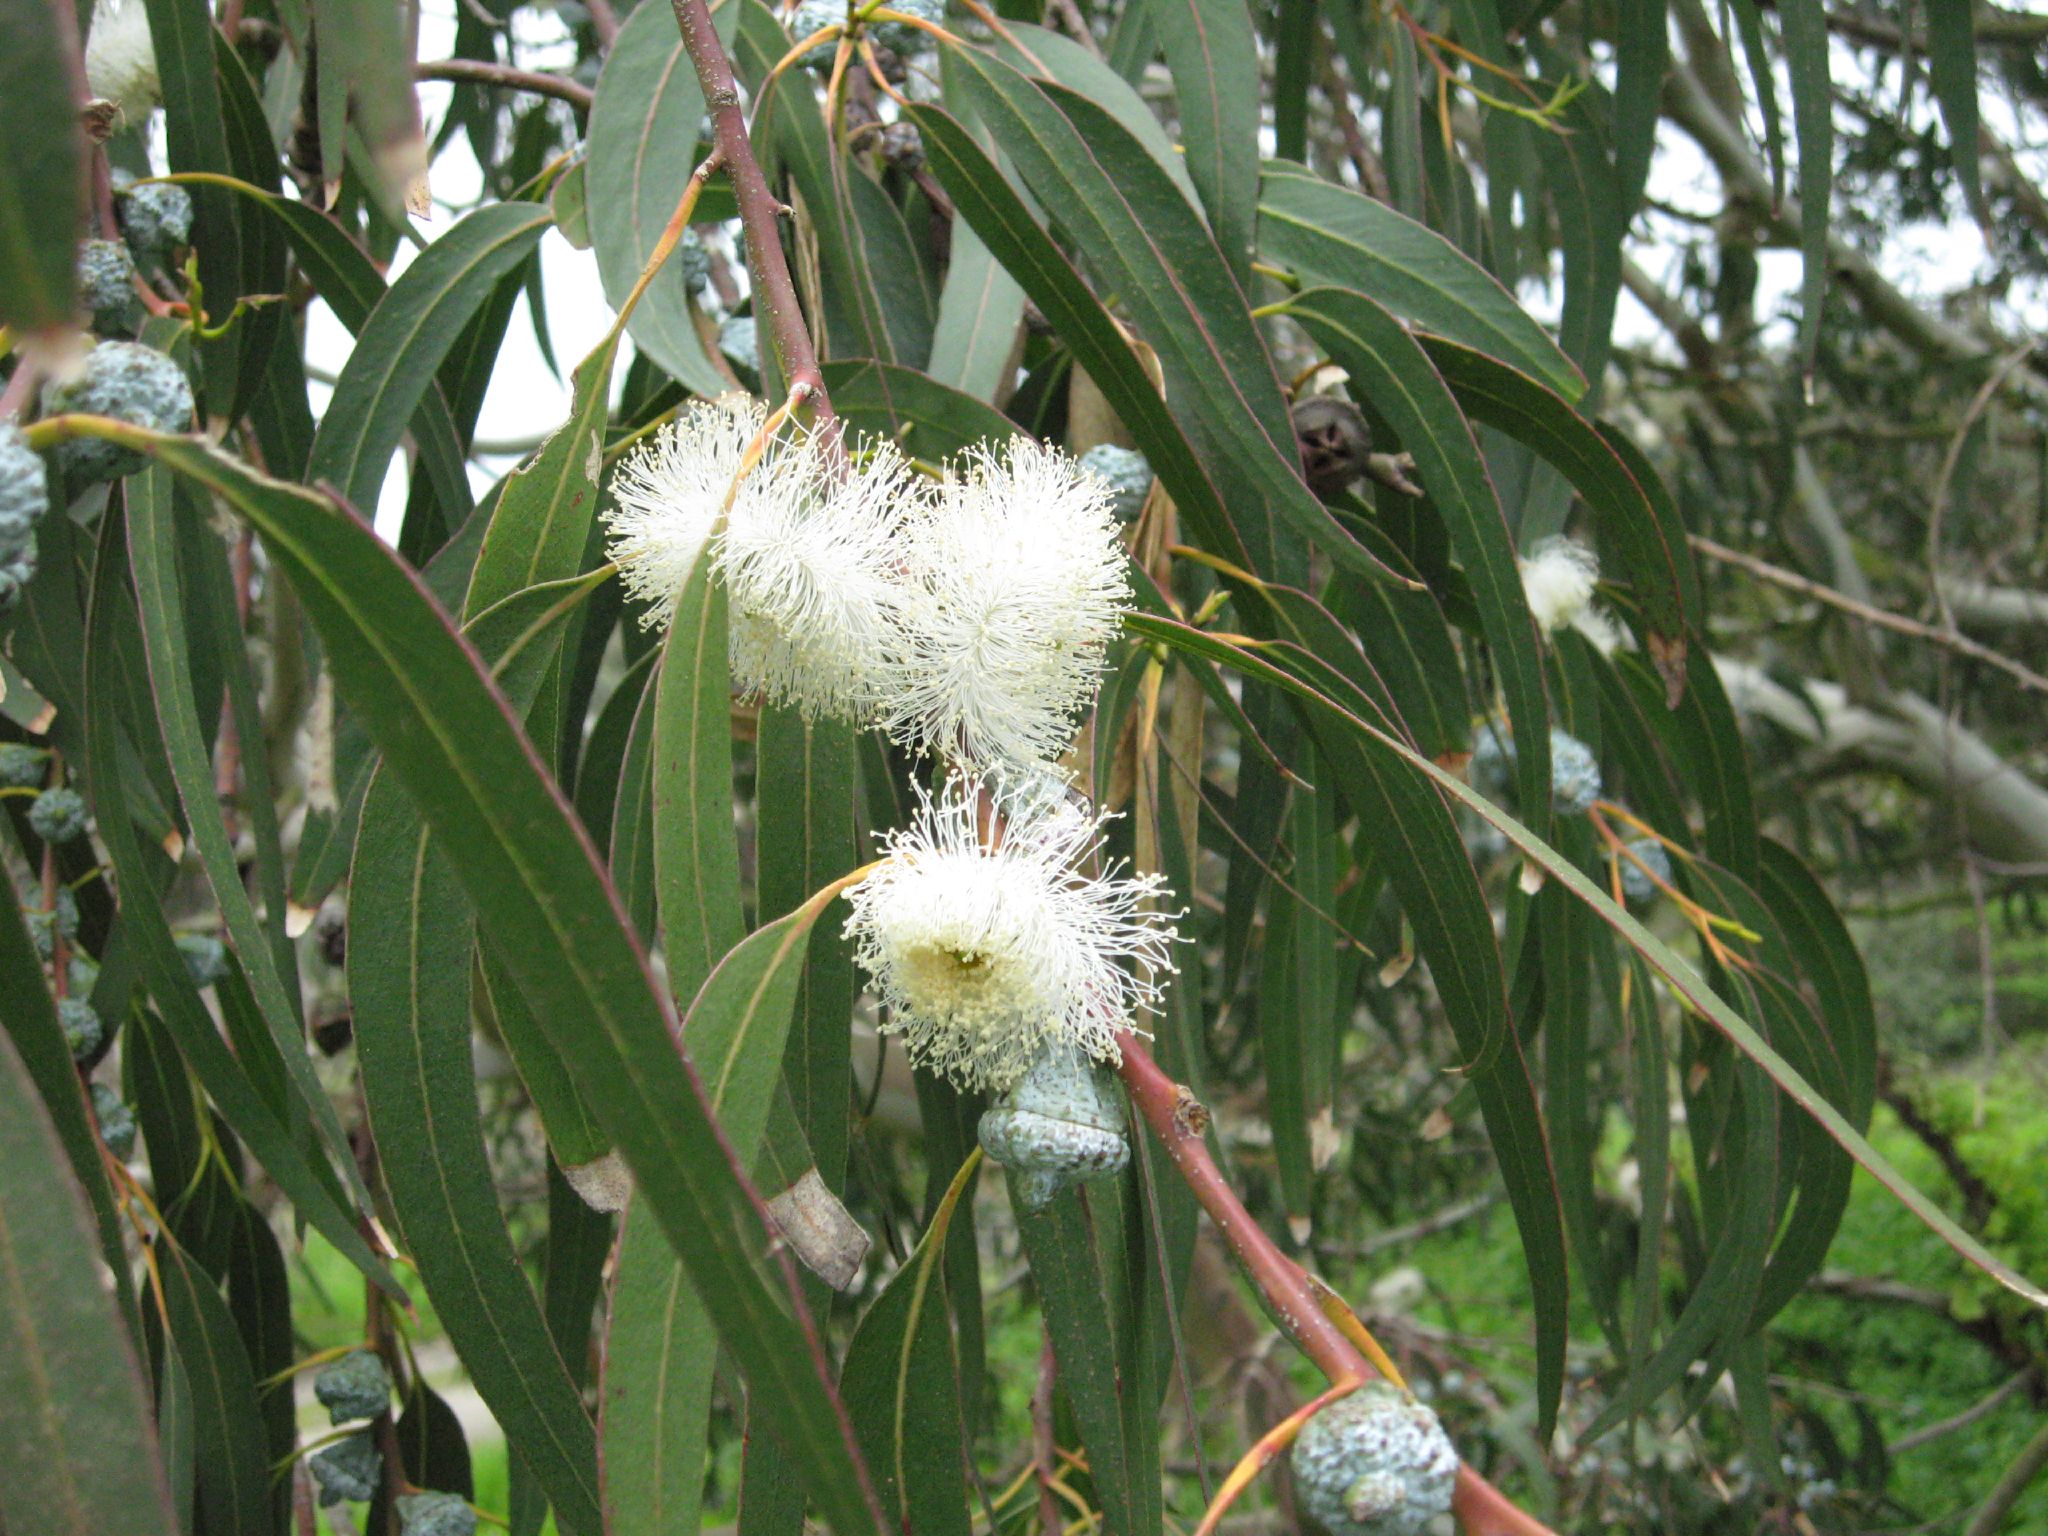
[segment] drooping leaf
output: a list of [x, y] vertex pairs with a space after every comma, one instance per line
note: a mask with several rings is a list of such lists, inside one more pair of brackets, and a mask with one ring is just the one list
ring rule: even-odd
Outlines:
[[1259, 240], [1263, 253], [1294, 268], [1304, 281], [1356, 288], [1405, 319], [1523, 370], [1571, 402], [1584, 394], [1585, 382], [1576, 366], [1498, 280], [1433, 230], [1370, 198], [1286, 161], [1268, 161], [1259, 186]]
[[[328, 483], [351, 505], [374, 510], [390, 459], [419, 403], [459, 335], [501, 279], [527, 257], [552, 219], [544, 204], [504, 203], [481, 207], [433, 242], [391, 287], [369, 316], [343, 369], [316, 435], [307, 470], [309, 484]], [[442, 496], [460, 495], [442, 509], [455, 522], [468, 515], [470, 504], [466, 479], [459, 488], [440, 487]]]
[[1259, 183], [1256, 154], [1261, 114], [1259, 52], [1249, 9], [1241, 0], [1152, 0], [1148, 7], [1173, 79], [1189, 173], [1199, 192], [1226, 263], [1242, 284], [1249, 274]]
[[74, 325], [76, 244], [87, 214], [86, 146], [72, 95], [71, 66], [48, 8], [34, 0], [12, 0], [0, 8], [0, 138], [15, 148], [0, 166], [0, 322], [27, 336]]
[[815, 1372], [755, 1205], [687, 1062], [677, 1052], [659, 999], [612, 890], [569, 808], [475, 659], [413, 576], [361, 521], [320, 496], [267, 479], [200, 443], [122, 428], [122, 435], [222, 497], [257, 527], [327, 645], [341, 692], [354, 704], [446, 850], [486, 929], [635, 1172], [641, 1196], [653, 1205], [764, 1412], [776, 1423], [827, 1517], [847, 1531], [872, 1523], [863, 1478], [840, 1436], [834, 1402]]
[[1804, 370], [1810, 378], [1815, 365], [1828, 277], [1829, 212], [1833, 186], [1833, 100], [1827, 24], [1822, 0], [1785, 0], [1779, 8], [1786, 68], [1789, 73], [1798, 157], [1802, 266], [1800, 344]]
[[1984, 201], [1978, 151], [1979, 119], [1974, 13], [1966, 0], [1929, 0], [1926, 9], [1926, 34], [1931, 84], [1941, 108], [1957, 176], [1969, 207], [1981, 211]]
[[0, 1510], [10, 1530], [66, 1536], [176, 1536], [178, 1526], [131, 1334], [120, 1318], [113, 1292], [101, 1283], [102, 1260], [88, 1207], [70, 1174], [59, 1138], [12, 1040], [0, 1034], [0, 1341]]
[[[695, 167], [689, 157], [705, 107], [701, 89], [672, 15], [656, 7], [639, 7], [625, 20], [600, 76], [590, 116], [584, 178], [589, 235], [607, 301], [617, 308], [631, 291], [676, 208]], [[666, 372], [694, 393], [715, 394], [731, 386], [728, 377], [714, 364], [697, 329], [680, 262], [671, 260], [656, 278], [632, 315], [627, 328], [635, 343]], [[730, 48], [741, 6], [721, 5], [715, 19], [721, 40]]]

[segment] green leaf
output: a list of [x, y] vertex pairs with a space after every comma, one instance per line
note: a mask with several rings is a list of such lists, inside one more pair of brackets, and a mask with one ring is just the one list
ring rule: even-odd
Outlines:
[[[184, 622], [188, 599], [178, 581], [171, 473], [158, 465], [130, 479], [127, 499], [130, 555], [156, 710], [191, 837], [268, 1029], [271, 1051], [293, 1089], [292, 1121], [310, 1116], [328, 1155], [354, 1173], [345, 1137], [307, 1051], [296, 970], [282, 971], [271, 939], [251, 901], [219, 801], [210, 748], [202, 733], [191, 678], [191, 655]], [[367, 1204], [368, 1195], [356, 1178], [351, 1191], [358, 1202]]]
[[960, 75], [982, 121], [995, 133], [1035, 196], [1066, 226], [1105, 286], [1116, 293], [1139, 335], [1156, 350], [1168, 402], [1236, 516], [1238, 536], [1212, 548], [1228, 557], [1231, 544], [1248, 545], [1254, 569], [1271, 578], [1291, 579], [1303, 557], [1298, 540], [1309, 539], [1345, 567], [1370, 575], [1387, 575], [1333, 518], [1302, 482], [1292, 426], [1274, 368], [1238, 286], [1208, 230], [1146, 150], [1110, 113], [1059, 85], [1036, 85], [991, 57], [959, 50]]
[[1241, 285], [1248, 281], [1259, 192], [1257, 153], [1261, 117], [1259, 48], [1245, 0], [1148, 0], [1150, 13], [1171, 73], [1189, 174], [1197, 187], [1223, 257]]
[[940, 108], [919, 104], [908, 110], [923, 136], [932, 168], [956, 203], [957, 209], [1037, 304], [1113, 406], [1203, 546], [1234, 559], [1250, 560], [1191, 437], [1171, 414], [1117, 326], [1034, 214], [967, 129]]
[[1942, 112], [1957, 176], [1969, 206], [1982, 217], [1984, 202], [1978, 154], [1979, 122], [1977, 74], [1973, 10], [1968, 0], [1929, 0], [1926, 9], [1926, 35], [1931, 83]]
[[1651, 631], [1675, 644], [1682, 657], [1687, 633], [1702, 612], [1684, 526], [1661, 484], [1647, 488], [1606, 436], [1561, 397], [1517, 369], [1455, 342], [1424, 336], [1424, 350], [1471, 418], [1506, 433], [1535, 451], [1570, 480], [1597, 518], [1603, 547], [1627, 575]]
[[1570, 401], [1578, 401], [1587, 386], [1577, 367], [1496, 278], [1434, 231], [1375, 200], [1286, 161], [1268, 161], [1259, 188], [1259, 247], [1269, 258], [1293, 267], [1304, 281], [1357, 289], [1404, 318], [1522, 370]]
[[599, 495], [603, 463], [603, 439], [609, 411], [611, 380], [620, 337], [614, 328], [575, 371], [569, 418], [548, 437], [532, 460], [509, 474], [492, 512], [464, 602], [464, 617], [473, 617], [519, 589], [574, 576], [582, 561]]
[[1771, 171], [1773, 204], [1783, 201], [1785, 187], [1785, 163], [1783, 123], [1778, 98], [1775, 68], [1766, 44], [1758, 0], [1732, 0], [1731, 9], [1763, 124], [1767, 159]]
[[[302, 273], [352, 336], [359, 337], [388, 290], [379, 270], [334, 219], [320, 210], [228, 176], [189, 175], [169, 178], [200, 189], [214, 185], [241, 197], [278, 224]], [[464, 445], [438, 381], [424, 390], [414, 411], [410, 427], [423, 464], [444, 507], [457, 517], [469, 502]]]
[[243, 1342], [212, 1278], [173, 1242], [155, 1244], [156, 1267], [161, 1277], [169, 1331], [191, 1392], [200, 1529], [210, 1536], [268, 1536], [272, 1529], [264, 1421], [252, 1369]]
[[0, 321], [22, 335], [52, 332], [74, 325], [76, 245], [87, 215], [86, 146], [72, 90], [71, 65], [48, 6], [33, 0], [9, 0], [0, 6], [0, 141], [12, 146], [0, 169]]
[[[795, 708], [770, 704], [762, 708], [756, 759], [771, 770], [757, 775], [758, 820], [757, 859], [758, 907], [764, 918], [795, 910], [814, 892], [855, 867], [856, 746], [854, 729], [840, 721], [807, 719]], [[827, 1188], [838, 1192], [844, 1184], [852, 1090], [851, 1027], [856, 987], [850, 946], [836, 925], [828, 925], [811, 939], [790, 1035], [784, 1051], [784, 1076], [802, 1129]]]
[[[1191, 208], [1199, 210], [1204, 202], [1187, 170], [1186, 157], [1160, 123], [1159, 116], [1134, 85], [1101, 58], [1072, 39], [1039, 25], [1013, 24], [1007, 37], [992, 38], [990, 48], [996, 55], [1026, 75], [1059, 84], [1090, 98], [1116, 118], [1150, 153], [1151, 159], [1181, 188]], [[1002, 146], [986, 133], [982, 137], [983, 146], [1000, 151]], [[959, 110], [958, 92], [948, 91], [948, 109]], [[1129, 7], [1132, 12], [1151, 12], [1149, 4]], [[949, 55], [941, 54], [942, 70]]]
[[[502, 203], [479, 208], [429, 245], [380, 300], [358, 336], [317, 431], [306, 475], [311, 484], [328, 483], [351, 505], [374, 510], [390, 459], [442, 362], [499, 281], [525, 260], [552, 219], [544, 204]], [[443, 509], [457, 522], [469, 512], [466, 480], [459, 499]]]
[[64, 1148], [11, 1039], [0, 1035], [0, 1511], [19, 1536], [175, 1536], [178, 1528], [132, 1338], [102, 1277], [104, 1265], [87, 1205], [66, 1170]]
[[[345, 82], [349, 124], [368, 151], [368, 174], [388, 214], [404, 208], [414, 179], [427, 171], [427, 153], [412, 76], [412, 55], [404, 15], [381, 0], [309, 0], [316, 19], [323, 78], [332, 57], [333, 79]], [[327, 175], [338, 178], [339, 166], [330, 164]]]
[[577, 1390], [558, 1354], [506, 1228], [485, 1148], [471, 1056], [470, 1000], [474, 924], [448, 861], [387, 769], [371, 785], [357, 842], [350, 889], [348, 970], [362, 1083], [387, 1189], [410, 1254], [476, 1390], [547, 1492], [565, 1528], [594, 1535], [600, 1528], [595, 1433]]
[[[127, 816], [109, 815], [98, 818], [99, 835], [107, 848], [121, 901], [122, 931], [137, 949], [143, 975], [188, 1064], [238, 1134], [289, 1197], [298, 1213], [319, 1230], [370, 1279], [398, 1299], [404, 1295], [365, 1243], [331, 1170], [307, 1158], [289, 1124], [279, 1118], [247, 1066], [231, 1051], [192, 982], [160, 906], [159, 882]], [[95, 806], [123, 804], [122, 732], [110, 670], [118, 664], [118, 636], [128, 598], [125, 521], [110, 511], [103, 519], [87, 646], [87, 774]]]
[[[115, 1274], [126, 1275], [122, 1230], [116, 1218], [100, 1145], [88, 1115], [80, 1080], [64, 1038], [43, 971], [18, 906], [6, 901], [0, 916], [0, 989], [10, 1001], [0, 1015], [4, 1031], [47, 1115], [67, 1163], [91, 1206], [103, 1259]], [[132, 1320], [133, 1296], [124, 1284], [121, 1299]], [[54, 1176], [57, 1167], [53, 1159], [45, 1176]]]
[[[606, 58], [590, 113], [584, 178], [589, 234], [607, 302], [618, 308], [633, 288], [675, 210], [695, 167], [689, 157], [706, 104], [673, 16], [659, 7], [639, 7], [628, 17]], [[628, 330], [638, 348], [692, 393], [716, 395], [732, 385], [707, 352], [683, 279], [681, 263], [672, 259], [657, 276], [629, 319]], [[721, 41], [731, 48], [740, 5], [721, 5], [714, 19]]]
[[1779, 8], [1786, 67], [1790, 78], [1795, 133], [1797, 138], [1802, 262], [1800, 345], [1809, 388], [1817, 354], [1828, 275], [1829, 212], [1833, 183], [1833, 102], [1827, 26], [1822, 0], [1784, 0]]
[[1146, 1235], [1127, 1219], [1125, 1182], [1098, 1181], [1084, 1188], [1068, 1187], [1039, 1212], [1019, 1215], [1018, 1223], [1057, 1364], [1060, 1387], [1087, 1454], [1090, 1478], [1108, 1529], [1122, 1536], [1157, 1536], [1162, 1524], [1157, 1385], [1152, 1380], [1151, 1340], [1139, 1338], [1136, 1316], [1149, 1247]]
[[[216, 61], [213, 17], [204, 0], [145, 0], [151, 41], [165, 107], [168, 162], [173, 171], [232, 175], [235, 167], [226, 132]], [[242, 269], [238, 217], [233, 203], [220, 192], [201, 185], [194, 193], [193, 245], [208, 307], [224, 314], [238, 292]], [[224, 337], [199, 347], [208, 396], [215, 409], [223, 408], [237, 393], [241, 334], [233, 329]]]
[[884, 1509], [900, 1522], [900, 1529], [926, 1536], [966, 1536], [971, 1527], [961, 1436], [962, 1423], [941, 1262], [952, 1221], [981, 1161], [977, 1155], [963, 1164], [917, 1246], [862, 1317], [847, 1352], [840, 1380], [854, 1428], [868, 1462], [875, 1468]]
[[1233, 646], [1166, 621], [1131, 614], [1125, 624], [1136, 632], [1189, 648], [1288, 689], [1296, 695], [1345, 716], [1348, 729], [1385, 747], [1439, 790], [1484, 819], [1594, 911], [1670, 985], [1681, 1001], [1728, 1039], [1862, 1167], [1963, 1258], [2035, 1306], [2048, 1308], [2048, 1293], [1998, 1258], [1902, 1176], [1862, 1134], [1698, 976], [1697, 971], [1615, 902], [1538, 835], [1450, 773], [1421, 756], [1389, 732], [1344, 710], [1314, 689]]
[[939, 298], [928, 367], [932, 378], [972, 399], [991, 404], [1008, 395], [1023, 317], [1024, 295], [1021, 285], [1008, 273], [970, 225], [956, 224], [947, 272]]
[[999, 447], [1020, 430], [1009, 418], [976, 399], [915, 370], [871, 359], [826, 363], [822, 370], [836, 412], [854, 429], [892, 438], [910, 455], [937, 463], [977, 444]]
[[[1319, 288], [1294, 299], [1288, 309], [1349, 374], [1352, 396], [1390, 424], [1401, 446], [1414, 455], [1419, 479], [1443, 521], [1465, 570], [1508, 705], [1516, 742], [1520, 805], [1547, 808], [1550, 794], [1549, 725], [1539, 642], [1527, 605], [1509, 531], [1472, 432], [1445, 383], [1418, 342], [1388, 311], [1360, 294]], [[1540, 814], [1533, 818], [1540, 828], [1548, 818]]]
[[804, 1330], [789, 1310], [790, 1286], [771, 1256], [758, 1208], [711, 1114], [704, 1091], [671, 1037], [668, 1017], [612, 888], [559, 788], [549, 779], [502, 697], [412, 573], [364, 522], [323, 497], [260, 476], [200, 442], [120, 429], [123, 440], [138, 443], [225, 500], [257, 527], [328, 649], [339, 688], [365, 723], [449, 856], [493, 942], [623, 1154], [748, 1382], [751, 1398], [789, 1445], [827, 1519], [847, 1533], [873, 1524], [862, 1475], [846, 1447], [836, 1402], [819, 1381]]
[[1653, 158], [1660, 113], [1663, 80], [1669, 63], [1669, 25], [1666, 0], [1627, 0], [1616, 12], [1616, 73], [1613, 97], [1613, 135], [1618, 204], [1624, 225], [1632, 218], [1641, 198]]

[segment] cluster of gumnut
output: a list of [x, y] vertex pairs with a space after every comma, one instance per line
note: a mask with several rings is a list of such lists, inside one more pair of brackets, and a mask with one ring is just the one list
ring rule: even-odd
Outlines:
[[[30, 878], [28, 895], [20, 900], [23, 919], [41, 964], [48, 969], [60, 1028], [74, 1062], [88, 1081], [90, 1100], [103, 1142], [114, 1156], [125, 1160], [132, 1152], [136, 1134], [136, 1116], [112, 1086], [91, 1077], [108, 1053], [114, 1024], [93, 1001], [101, 972], [86, 944], [77, 896], [69, 884], [58, 883], [47, 898], [40, 882]], [[66, 783], [50, 782], [60, 771], [53, 753], [23, 741], [0, 741], [0, 798], [29, 801], [23, 820], [36, 843], [54, 852], [87, 837], [89, 812], [81, 795]], [[226, 950], [217, 937], [186, 932], [175, 939], [194, 985], [208, 987], [227, 974]], [[86, 879], [94, 878], [95, 865], [88, 858]]]
[[[382, 1357], [367, 1348], [354, 1348], [319, 1368], [312, 1381], [315, 1398], [328, 1412], [332, 1426], [358, 1425], [310, 1456], [308, 1464], [323, 1508], [347, 1501], [369, 1501], [377, 1496], [383, 1481], [383, 1457], [369, 1423], [388, 1412], [394, 1385]], [[477, 1512], [460, 1494], [442, 1491], [419, 1491], [401, 1494], [395, 1502], [402, 1536], [475, 1536]]]
[[[1590, 811], [1603, 794], [1602, 770], [1593, 751], [1584, 741], [1553, 727], [1549, 735], [1552, 772], [1551, 809], [1561, 816], [1580, 816]], [[1672, 868], [1666, 848], [1655, 837], [1643, 836], [1626, 841], [1627, 856], [1618, 859], [1623, 896], [1631, 902], [1647, 902], [1672, 881]], [[1516, 756], [1513, 738], [1488, 723], [1478, 730], [1468, 772], [1473, 786], [1497, 800], [1511, 795]], [[1484, 859], [1505, 853], [1505, 839], [1489, 825], [1472, 837], [1472, 851]]]
[[[78, 300], [96, 341], [72, 376], [53, 379], [44, 388], [41, 411], [46, 415], [74, 412], [110, 417], [157, 431], [183, 431], [191, 425], [194, 397], [184, 372], [172, 358], [133, 339], [145, 319], [144, 288], [150, 277], [164, 271], [190, 239], [193, 211], [188, 194], [173, 184], [122, 185], [117, 200], [124, 240], [89, 239], [81, 243], [77, 261]], [[0, 422], [0, 615], [14, 608], [37, 570], [37, 528], [63, 490], [73, 495], [141, 468], [143, 459], [133, 451], [93, 437], [64, 442], [53, 455], [57, 481], [16, 424]]]

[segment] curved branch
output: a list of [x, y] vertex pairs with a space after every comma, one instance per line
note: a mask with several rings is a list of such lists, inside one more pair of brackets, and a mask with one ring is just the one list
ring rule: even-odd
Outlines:
[[525, 70], [493, 62], [460, 58], [417, 62], [414, 67], [415, 79], [493, 86], [562, 100], [586, 112], [591, 108], [594, 92], [577, 82], [557, 74]]

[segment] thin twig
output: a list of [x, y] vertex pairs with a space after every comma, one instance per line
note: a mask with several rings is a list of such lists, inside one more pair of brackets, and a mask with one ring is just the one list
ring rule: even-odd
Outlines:
[[2000, 669], [2030, 690], [2048, 692], [2048, 677], [1967, 636], [1872, 606], [1810, 579], [1697, 534], [1687, 537], [1693, 549], [1718, 562], [1734, 566], [1761, 580], [1821, 602], [1872, 625], [1916, 638]]
[[738, 205], [752, 275], [757, 317], [763, 308], [785, 379], [791, 388], [805, 387], [819, 427], [830, 425], [834, 415], [781, 242], [780, 219], [783, 209], [769, 188], [749, 141], [738, 87], [729, 58], [716, 33], [707, 0], [671, 0], [681, 35], [693, 62], [714, 127], [716, 141]]
[[2003, 1475], [1966, 1529], [1964, 1536], [1992, 1536], [2000, 1529], [2005, 1518], [2033, 1480], [2048, 1464], [2048, 1424], [2044, 1424], [2029, 1441]]
[[1905, 1434], [1886, 1448], [1886, 1455], [1893, 1458], [1974, 1424], [1993, 1412], [2007, 1400], [2027, 1387], [2037, 1371], [2022, 1370], [2009, 1377], [2000, 1385], [1971, 1406], [1952, 1416]]
[[525, 70], [493, 62], [458, 58], [415, 63], [414, 72], [417, 79], [495, 86], [553, 98], [567, 102], [581, 110], [589, 111], [594, 93], [586, 86], [560, 75], [545, 72]]

